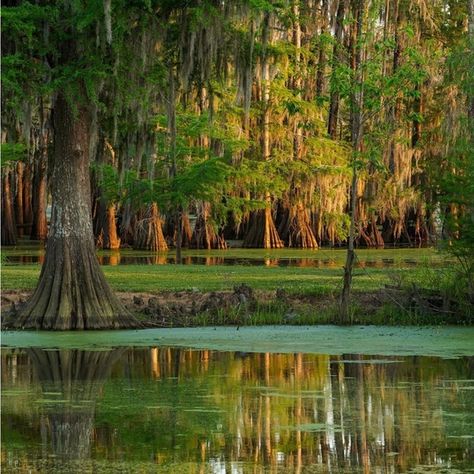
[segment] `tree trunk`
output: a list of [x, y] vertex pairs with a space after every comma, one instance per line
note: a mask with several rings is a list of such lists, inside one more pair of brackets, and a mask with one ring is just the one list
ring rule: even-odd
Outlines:
[[11, 173], [8, 166], [2, 170], [3, 186], [2, 208], [1, 231], [1, 245], [7, 246], [16, 245], [17, 241], [17, 237], [14, 214], [13, 198], [11, 188]]
[[350, 323], [350, 306], [353, 270], [355, 259], [355, 241], [358, 177], [357, 160], [361, 151], [362, 145], [363, 131], [362, 112], [364, 103], [364, 99], [362, 86], [363, 82], [362, 72], [360, 67], [361, 59], [361, 47], [360, 40], [362, 36], [364, 6], [365, 0], [353, 0], [354, 4], [354, 22], [350, 47], [351, 51], [351, 67], [354, 72], [355, 87], [353, 87], [353, 91], [351, 99], [351, 130], [352, 152], [351, 158], [352, 172], [352, 179], [350, 191], [350, 226], [345, 267], [344, 266], [343, 288], [341, 293], [339, 313], [339, 323], [344, 324]]
[[109, 250], [118, 250], [120, 247], [121, 241], [118, 235], [116, 221], [116, 211], [115, 204], [111, 203], [108, 206], [102, 198], [98, 204], [97, 228], [99, 228], [96, 234], [96, 247]]
[[13, 327], [24, 328], [64, 330], [69, 329], [87, 329], [136, 327], [137, 323], [114, 295], [106, 281], [96, 257], [92, 226], [89, 163], [90, 126], [92, 121], [92, 114], [85, 93], [73, 107], [67, 100], [64, 93], [60, 92], [56, 98], [54, 113], [54, 149], [51, 186], [52, 198], [52, 215], [46, 250], [46, 254], [38, 285], [33, 295], [11, 323]]
[[246, 248], [283, 248], [284, 245], [278, 234], [277, 230], [275, 226], [271, 210], [270, 203], [268, 205], [265, 209], [254, 212], [251, 217], [251, 224], [243, 242], [242, 246]]
[[15, 201], [15, 211], [17, 231], [17, 237], [23, 237], [24, 231], [24, 213], [23, 194], [24, 172], [24, 168], [25, 166], [23, 162], [19, 161], [16, 167], [16, 178]]
[[[297, 183], [293, 180], [289, 193], [292, 204], [289, 210], [288, 235], [287, 244], [292, 247], [311, 248], [317, 248], [317, 242], [311, 227], [308, 213], [301, 198], [301, 194]], [[299, 3], [295, 1], [293, 3], [293, 43], [295, 51], [296, 76], [293, 82], [293, 88], [298, 98], [301, 99], [301, 46], [301, 29]], [[297, 161], [301, 160], [303, 139], [303, 134], [300, 113], [294, 115], [293, 124], [293, 160]]]
[[217, 234], [213, 227], [209, 222], [210, 204], [206, 202], [202, 203], [201, 211], [196, 222], [191, 242], [190, 248], [203, 249], [226, 249], [227, 245], [223, 237]]
[[[116, 220], [116, 206], [114, 202], [107, 199], [100, 185], [100, 178], [95, 176], [95, 193], [94, 214], [93, 218], [94, 232], [96, 243], [96, 247], [109, 250], [116, 250], [120, 248], [121, 241], [118, 235]], [[101, 164], [105, 164], [115, 166], [115, 151], [111, 145], [107, 142], [103, 136], [99, 137], [97, 150], [96, 161]]]
[[[337, 9], [334, 39], [333, 56], [332, 60], [333, 76], [332, 81], [336, 80], [334, 73], [334, 70], [341, 59], [342, 40], [344, 27], [345, 5], [346, 0], [339, 0], [338, 9]], [[330, 96], [330, 102], [328, 120], [328, 134], [335, 140], [337, 132], [337, 124], [339, 112], [339, 92], [333, 87]]]
[[318, 248], [317, 240], [311, 227], [311, 223], [308, 212], [301, 201], [300, 201], [289, 210], [289, 227], [288, 246], [293, 247], [312, 249]]
[[159, 212], [158, 207], [156, 203], [152, 203], [148, 207], [144, 218], [137, 222], [134, 248], [139, 249], [150, 250], [156, 252], [168, 251], [168, 246], [164, 237], [162, 229], [162, 221]]
[[[319, 48], [318, 60], [316, 78], [316, 97], [321, 98], [325, 90], [325, 75], [327, 58], [326, 57], [326, 48], [325, 41], [320, 41]], [[327, 34], [328, 24], [328, 14], [329, 0], [322, 0], [321, 20], [321, 24], [320, 37]]]
[[[243, 247], [252, 248], [282, 248], [284, 245], [278, 234], [274, 221], [272, 213], [272, 200], [268, 190], [265, 194], [266, 208], [252, 213], [250, 219], [248, 231], [244, 239]], [[262, 98], [263, 102], [262, 131], [262, 154], [265, 161], [270, 159], [270, 100], [270, 67], [266, 51], [263, 55], [261, 67], [262, 80]], [[264, 21], [264, 29], [262, 42], [265, 49], [270, 41], [270, 14], [266, 13]]]
[[31, 236], [31, 226], [33, 218], [32, 203], [32, 181], [33, 177], [31, 164], [29, 161], [25, 166], [23, 178], [23, 217], [25, 225], [24, 233]]
[[33, 210], [33, 218], [30, 239], [35, 240], [46, 241], [48, 229], [46, 212], [47, 206], [47, 149], [43, 146], [38, 153], [38, 157], [35, 164], [34, 189]]
[[339, 317], [339, 323], [346, 324], [350, 322], [350, 305], [353, 269], [355, 260], [355, 218], [357, 194], [357, 189], [358, 177], [354, 166], [353, 169], [353, 174], [350, 192], [351, 201], [350, 216], [350, 228], [348, 242], [348, 247], [346, 256], [346, 260], [344, 268], [343, 287], [340, 300]]

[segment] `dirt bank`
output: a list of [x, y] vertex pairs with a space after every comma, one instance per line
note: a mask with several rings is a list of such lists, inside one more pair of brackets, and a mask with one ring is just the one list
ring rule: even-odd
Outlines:
[[[265, 323], [298, 324], [301, 317], [322, 316], [314, 322], [324, 322], [324, 315], [328, 316], [328, 309], [336, 307], [337, 299], [332, 295], [293, 295], [281, 289], [273, 291], [256, 291], [243, 283], [237, 286], [231, 291], [220, 291], [202, 292], [198, 288], [186, 291], [149, 293], [145, 292], [121, 292], [117, 294], [126, 307], [147, 326], [172, 327], [182, 327], [212, 324], [260, 324]], [[3, 291], [1, 298], [1, 310], [4, 315], [16, 310], [27, 300], [31, 293], [27, 291]], [[375, 312], [382, 304], [379, 296], [374, 293], [356, 295], [357, 306], [363, 307], [367, 314]]]

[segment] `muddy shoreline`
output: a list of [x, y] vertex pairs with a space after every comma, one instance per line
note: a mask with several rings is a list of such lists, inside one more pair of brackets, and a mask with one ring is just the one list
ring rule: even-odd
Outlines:
[[[227, 291], [202, 291], [196, 288], [182, 291], [144, 292], [116, 292], [117, 296], [129, 311], [146, 327], [187, 327], [207, 325], [236, 325], [257, 324], [253, 317], [264, 312], [273, 312], [277, 315], [279, 324], [299, 324], [298, 319], [302, 316], [326, 313], [337, 306], [337, 297], [333, 295], [302, 295], [290, 294], [281, 288], [273, 291], [254, 290], [243, 283]], [[14, 314], [27, 300], [32, 291], [2, 291], [1, 302], [2, 319], [8, 315]], [[367, 292], [354, 295], [355, 302], [367, 315], [375, 313], [383, 305], [384, 301], [379, 292]]]

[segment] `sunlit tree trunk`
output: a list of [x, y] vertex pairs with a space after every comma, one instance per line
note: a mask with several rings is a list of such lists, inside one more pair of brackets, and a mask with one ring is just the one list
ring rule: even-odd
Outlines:
[[162, 227], [162, 220], [160, 216], [158, 206], [156, 203], [152, 203], [147, 208], [144, 217], [140, 219], [136, 226], [136, 232], [134, 242], [135, 240], [134, 248], [150, 250], [156, 252], [168, 250], [168, 246], [164, 237]]
[[[274, 221], [272, 211], [272, 200], [270, 192], [266, 191], [264, 196], [265, 202], [265, 209], [252, 213], [248, 234], [244, 237], [243, 247], [253, 248], [282, 248], [284, 245], [279, 236]], [[270, 114], [270, 66], [267, 52], [265, 52], [262, 59], [262, 95], [263, 103], [262, 132], [262, 154], [265, 161], [270, 159], [271, 153]], [[269, 41], [270, 15], [267, 13], [265, 17], [264, 35], [263, 44], [267, 45]]]
[[[120, 248], [120, 239], [117, 232], [116, 215], [116, 207], [114, 202], [109, 202], [103, 194], [100, 183], [96, 183], [96, 191], [97, 197], [94, 206], [94, 217], [93, 221], [96, 246], [103, 249], [116, 250]], [[96, 162], [114, 166], [116, 162], [115, 157], [115, 152], [112, 146], [102, 136], [99, 140]]]
[[[288, 228], [288, 240], [287, 244], [292, 247], [296, 247], [313, 249], [318, 247], [316, 238], [311, 227], [310, 217], [297, 183], [293, 182], [290, 189], [291, 199], [291, 203], [289, 211]], [[293, 88], [296, 92], [296, 95], [301, 99], [302, 80], [301, 47], [301, 38], [302, 34], [301, 30], [299, 2], [294, 1], [292, 6], [293, 16], [293, 29], [292, 33], [295, 50], [295, 59], [296, 69], [293, 81]], [[302, 155], [303, 135], [300, 118], [298, 113], [294, 118], [293, 129], [293, 160], [301, 160]]]

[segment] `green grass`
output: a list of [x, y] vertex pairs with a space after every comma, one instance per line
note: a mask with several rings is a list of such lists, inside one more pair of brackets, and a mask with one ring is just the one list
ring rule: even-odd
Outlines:
[[[124, 265], [122, 266], [104, 266], [103, 270], [112, 288], [118, 291], [147, 292], [188, 290], [194, 288], [204, 291], [224, 290], [233, 288], [236, 284], [245, 283], [257, 290], [274, 290], [280, 287], [293, 294], [319, 294], [336, 290], [341, 286], [342, 268], [311, 268], [250, 266], [240, 266], [168, 265]], [[34, 288], [39, 276], [40, 265], [5, 265], [2, 269], [2, 290], [26, 290]], [[385, 269], [372, 268], [356, 270], [354, 277], [354, 291], [374, 291], [390, 281], [390, 275], [404, 270], [393, 270], [389, 272]]]

